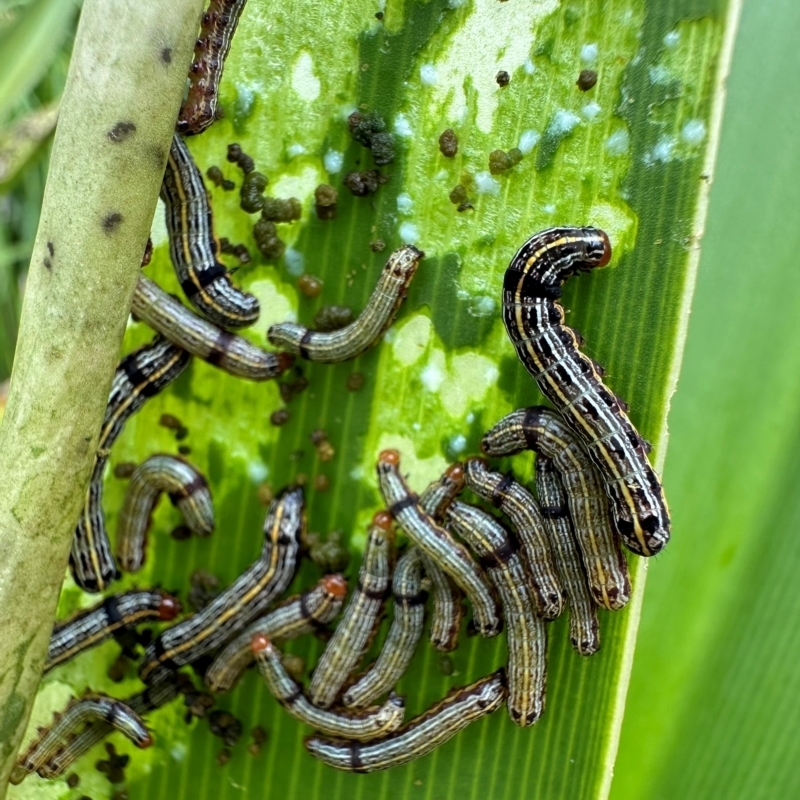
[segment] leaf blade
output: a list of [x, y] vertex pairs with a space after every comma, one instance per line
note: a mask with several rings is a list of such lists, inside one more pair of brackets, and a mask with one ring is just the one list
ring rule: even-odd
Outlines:
[[[277, 487], [301, 473], [328, 475], [335, 493], [309, 492], [312, 529], [344, 528], [356, 555], [363, 541], [364, 522], [380, 505], [371, 469], [379, 448], [400, 443], [413, 486], [420, 488], [454, 455], [475, 450], [482, 431], [509, 409], [541, 399], [507, 342], [497, 311], [482, 298], [496, 299], [505, 265], [524, 236], [549, 224], [595, 222], [608, 226], [623, 257], [610, 269], [568, 285], [564, 301], [590, 344], [586, 351], [610, 368], [610, 385], [632, 403], [634, 419], [658, 447], [670, 388], [658, 360], [672, 360], [686, 287], [687, 255], [675, 238], [691, 229], [697, 190], [689, 178], [702, 162], [703, 148], [676, 142], [678, 157], [646, 162], [645, 156], [658, 145], [664, 118], [649, 120], [648, 102], [657, 100], [646, 66], [659, 65], [665, 48], [659, 42], [688, 11], [658, 12], [655, 4], [616, 1], [601, 12], [586, 2], [579, 12], [544, 4], [533, 12], [517, 3], [511, 33], [531, 32], [526, 59], [512, 54], [512, 82], [505, 90], [494, 84], [494, 62], [466, 82], [450, 78], [488, 34], [474, 16], [504, 13], [512, 6], [485, 2], [455, 11], [439, 0], [387, 8], [388, 36], [374, 30], [366, 3], [336, 19], [345, 68], [332, 59], [315, 71], [319, 92], [314, 100], [303, 52], [319, 55], [319, 10], [308, 2], [290, 23], [265, 2], [244, 19], [228, 63], [222, 98], [230, 117], [190, 145], [203, 168], [222, 161], [226, 143], [236, 137], [273, 180], [274, 195], [309, 194], [325, 174], [318, 164], [327, 148], [344, 152], [346, 169], [370, 167], [367, 153], [349, 140], [339, 107], [378, 107], [394, 128], [400, 114], [415, 136], [398, 138], [401, 158], [373, 204], [341, 194], [337, 224], [308, 219], [286, 238], [311, 271], [325, 279], [324, 302], [363, 305], [384, 255], [372, 255], [368, 244], [379, 236], [395, 247], [403, 221], [412, 221], [428, 254], [390, 338], [354, 364], [305, 368], [312, 387], [291, 405], [292, 421], [279, 431], [265, 427], [266, 412], [279, 406], [276, 386], [245, 386], [196, 363], [169, 396], [156, 398], [129, 426], [113, 458], [137, 461], [155, 449], [175, 449], [174, 439], [155, 422], [165, 410], [187, 421], [193, 458], [208, 472], [221, 520], [232, 520], [230, 541], [220, 529], [211, 541], [178, 545], [156, 536], [154, 565], [138, 579], [156, 578], [168, 585], [185, 585], [193, 565], [210, 565], [227, 582], [256, 555], [261, 510], [255, 502], [255, 486], [266, 478]], [[133, 760], [132, 797], [235, 796], [237, 784], [254, 792], [267, 784], [280, 794], [348, 797], [352, 795], [509, 796], [523, 790], [547, 797], [597, 797], [608, 782], [636, 615], [629, 610], [603, 619], [604, 650], [587, 662], [570, 652], [564, 619], [551, 626], [549, 711], [533, 731], [517, 731], [500, 712], [419, 763], [386, 774], [360, 777], [333, 774], [302, 753], [302, 728], [286, 718], [253, 676], [221, 703], [250, 726], [259, 721], [274, 732], [268, 753], [258, 762], [239, 749], [223, 771], [213, 764], [219, 747], [202, 724], [182, 733], [176, 709], [155, 717], [159, 743], [153, 754]], [[490, 150], [513, 147], [535, 123], [543, 133], [561, 111], [561, 127], [573, 125], [539, 170], [534, 153], [498, 181], [498, 195], [475, 193], [476, 215], [457, 214], [446, 195], [463, 170], [487, 171]], [[415, 713], [442, 696], [449, 687], [469, 681], [503, 663], [502, 643], [471, 640], [455, 654], [457, 676], [438, 675], [437, 655], [423, 647], [403, 684]], [[725, 24], [724, 4], [706, 3], [711, 22], [688, 27], [673, 68], [684, 82], [713, 66]], [[310, 321], [317, 306], [295, 294], [288, 260], [274, 277], [259, 264], [242, 282], [264, 299], [264, 324], [298, 309], [301, 321]], [[583, 46], [597, 39], [607, 90], [598, 113], [575, 86]], [[463, 95], [463, 154], [458, 164], [445, 163], [437, 151], [438, 133], [458, 115], [443, 87]], [[236, 241], [250, 241], [250, 224], [237, 209], [237, 197], [212, 190], [220, 232]], [[695, 113], [707, 120], [714, 88], [702, 83], [688, 109], [669, 104], [665, 120], [679, 129]], [[281, 68], [275, 85], [256, 95], [249, 82], [263, 65], [264, 36], [273, 43], [268, 58]], [[331, 467], [316, 461], [307, 436], [317, 426], [328, 430], [337, 455]], [[678, 221], [652, 187], [684, 186]], [[162, 236], [153, 261], [159, 282], [174, 290]], [[108, 480], [107, 506], [111, 530], [124, 487]], [[346, 378], [357, 369], [368, 379], [361, 393], [345, 395]], [[629, 152], [607, 149], [609, 136], [629, 128]], [[314, 662], [321, 645], [299, 642], [286, 648]], [[144, 765], [167, 762], [170, 752], [180, 752], [180, 764], [144, 775]], [[642, 69], [634, 67], [641, 27], [649, 47]], [[415, 213], [406, 220], [396, 206], [403, 191], [410, 195]], [[441, 83], [424, 83], [420, 68], [436, 63]], [[635, 90], [627, 119], [613, 112]], [[131, 346], [149, 336], [140, 326], [128, 335]], [[653, 241], [668, 239], [652, 264]], [[314, 571], [305, 565], [298, 582], [308, 584]], [[271, 126], [263, 134], [254, 126], [266, 116]], [[169, 516], [159, 512], [156, 529], [166, 528]], [[517, 460], [514, 467], [530, 475], [530, 464]]]

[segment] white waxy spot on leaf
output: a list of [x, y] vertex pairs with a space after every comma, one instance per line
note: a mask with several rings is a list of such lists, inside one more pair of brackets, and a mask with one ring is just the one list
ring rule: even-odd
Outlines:
[[460, 433], [456, 435], [452, 436], [448, 442], [448, 449], [453, 456], [458, 456], [466, 450], [467, 442], [466, 437]]
[[342, 152], [332, 150], [328, 150], [323, 157], [323, 163], [325, 168], [328, 173], [333, 174], [338, 173], [342, 169], [344, 157]]
[[175, 761], [180, 762], [185, 759], [187, 752], [187, 747], [185, 743], [179, 742], [171, 745], [169, 752], [171, 757]]
[[471, 316], [480, 317], [488, 317], [492, 316], [496, 313], [497, 305], [495, 298], [487, 295], [477, 295], [471, 297], [467, 307], [468, 312]]
[[479, 194], [484, 194], [497, 195], [500, 190], [500, 183], [487, 171], [480, 171], [475, 176], [475, 183], [476, 189]]
[[522, 132], [519, 140], [518, 147], [521, 152], [526, 155], [533, 151], [540, 138], [540, 134], [534, 130], [530, 129]]
[[595, 102], [590, 102], [581, 109], [581, 114], [586, 120], [591, 121], [595, 119], [601, 112], [601, 106]]
[[547, 133], [556, 136], [563, 136], [569, 134], [580, 122], [580, 118], [573, 112], [563, 109], [557, 110], [548, 126]]
[[298, 277], [302, 275], [305, 270], [303, 253], [293, 248], [287, 248], [284, 254], [284, 256], [287, 272], [294, 277]]
[[597, 60], [599, 49], [597, 43], [588, 43], [582, 46], [580, 54], [581, 60], [586, 64], [592, 64]]
[[663, 136], [649, 153], [645, 155], [644, 160], [646, 164], [661, 163], [665, 163], [672, 159], [676, 141], [671, 137]]
[[438, 72], [435, 64], [425, 64], [420, 67], [420, 77], [423, 85], [432, 86], [436, 85], [438, 81]]
[[623, 155], [629, 151], [629, 134], [627, 128], [622, 128], [611, 134], [606, 141], [605, 145], [606, 151], [613, 155]]
[[413, 207], [413, 201], [411, 197], [408, 193], [404, 192], [399, 194], [396, 201], [398, 211], [403, 214], [407, 214], [410, 213]]
[[292, 70], [291, 82], [292, 88], [301, 99], [307, 102], [315, 101], [320, 95], [321, 84], [319, 79], [315, 75], [313, 69], [314, 65], [312, 57], [308, 52], [304, 52], [299, 55], [294, 64]]
[[419, 239], [419, 231], [416, 225], [413, 223], [405, 221], [399, 227], [399, 234], [401, 241], [405, 244], [415, 244]]
[[657, 66], [650, 67], [648, 71], [650, 82], [655, 85], [668, 83], [671, 79], [671, 75], [668, 69], [662, 65], [655, 65]]
[[437, 362], [441, 359], [433, 359], [425, 366], [420, 374], [420, 379], [424, 388], [428, 391], [433, 392], [437, 392], [441, 386], [445, 378], [445, 374], [441, 365]]
[[249, 116], [252, 110], [256, 95], [261, 95], [262, 91], [261, 87], [254, 88], [253, 86], [236, 83], [236, 90], [237, 93], [235, 105], [237, 114], [245, 117]]
[[403, 137], [409, 137], [413, 135], [413, 131], [409, 122], [405, 115], [401, 113], [398, 113], [395, 118], [394, 127], [394, 133]]
[[252, 462], [248, 464], [247, 470], [249, 478], [255, 483], [261, 483], [268, 477], [269, 473], [268, 467], [262, 463], [258, 462]]
[[686, 144], [693, 145], [698, 145], [705, 139], [706, 133], [706, 127], [703, 121], [698, 119], [694, 119], [686, 122], [681, 130], [681, 138]]

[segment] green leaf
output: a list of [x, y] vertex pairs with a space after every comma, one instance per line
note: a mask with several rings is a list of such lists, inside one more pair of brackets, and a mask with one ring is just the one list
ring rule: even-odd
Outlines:
[[[707, 145], [712, 134], [719, 52], [730, 26], [727, 3], [711, 0], [673, 3], [666, 11], [658, 0], [595, 2], [389, 1], [381, 23], [371, 1], [284, 4], [268, 0], [247, 6], [225, 70], [221, 99], [226, 116], [189, 145], [202, 169], [218, 164], [238, 185], [242, 175], [225, 161], [226, 145], [236, 140], [270, 179], [269, 194], [303, 201], [303, 221], [279, 228], [290, 249], [277, 263], [265, 263], [253, 245], [251, 219], [238, 208], [238, 193], [211, 188], [219, 235], [248, 245], [255, 260], [235, 277], [262, 299], [262, 320], [248, 336], [263, 344], [266, 325], [292, 315], [309, 324], [319, 307], [336, 303], [362, 309], [387, 253], [410, 237], [428, 253], [396, 323], [382, 343], [350, 365], [302, 365], [310, 387], [288, 404], [291, 418], [283, 428], [270, 426], [270, 413], [282, 406], [276, 384], [245, 385], [197, 361], [165, 396], [156, 397], [129, 423], [111, 462], [139, 461], [155, 451], [176, 452], [175, 434], [157, 423], [162, 412], [176, 415], [189, 430], [190, 458], [209, 476], [219, 525], [210, 541], [173, 542], [165, 533], [179, 520], [172, 508], [160, 507], [154, 523], [149, 565], [122, 585], [157, 582], [186, 591], [191, 573], [202, 566], [227, 583], [258, 555], [263, 512], [256, 495], [265, 481], [274, 489], [306, 476], [311, 531], [344, 530], [353, 552], [350, 574], [356, 569], [368, 519], [381, 506], [372, 469], [379, 449], [398, 446], [412, 485], [421, 490], [452, 458], [477, 451], [481, 433], [510, 409], [542, 401], [534, 383], [516, 359], [499, 315], [500, 285], [508, 261], [527, 235], [554, 224], [597, 224], [609, 231], [616, 252], [610, 268], [572, 281], [564, 293], [570, 321], [587, 338], [586, 352], [607, 367], [609, 385], [630, 403], [632, 418], [663, 462], [667, 403], [676, 381], [694, 274], [693, 237], [697, 234]], [[245, 735], [223, 768], [214, 762], [222, 746], [203, 721], [186, 728], [179, 707], [152, 716], [158, 744], [145, 753], [134, 752], [128, 771], [131, 798], [214, 798], [270, 792], [282, 797], [463, 796], [575, 798], [601, 796], [609, 786], [641, 599], [641, 566], [631, 559], [638, 593], [626, 612], [601, 615], [603, 650], [588, 660], [570, 651], [565, 618], [550, 625], [548, 711], [535, 729], [519, 731], [502, 712], [470, 728], [430, 757], [386, 774], [358, 777], [335, 773], [311, 760], [302, 747], [303, 730], [276, 705], [254, 673], [219, 703], [243, 721]], [[504, 663], [503, 638], [491, 642], [465, 638], [452, 657], [455, 674], [445, 678], [434, 650], [422, 646], [400, 686], [414, 715], [446, 693]], [[395, 135], [397, 158], [385, 171], [392, 178], [371, 198], [353, 198], [341, 183], [345, 171], [372, 168], [370, 154], [349, 135], [345, 117], [355, 109], [380, 112]], [[115, 647], [109, 644], [54, 674], [43, 687], [35, 718], [40, 725], [69, 693], [88, 686], [123, 697], [140, 686], [133, 677], [120, 687], [104, 677]], [[176, 292], [161, 221], [157, 221], [151, 277]], [[313, 190], [324, 181], [340, 189], [337, 219], [321, 222], [313, 212]], [[488, 176], [489, 153], [518, 146], [526, 152], [521, 163], [502, 175]], [[102, 797], [108, 786], [91, 768], [96, 754], [81, 762], [81, 792]], [[113, 532], [125, 483], [108, 476], [105, 508]], [[311, 301], [295, 289], [302, 270], [323, 279], [322, 297]], [[324, 428], [336, 453], [332, 462], [320, 462], [308, 436]], [[267, 728], [271, 740], [257, 758], [247, 752], [247, 733], [255, 724]], [[460, 146], [454, 160], [440, 155], [437, 140], [447, 126], [458, 131]], [[474, 209], [458, 212], [447, 196], [456, 184], [465, 184]], [[313, 665], [323, 645], [300, 640], [286, 647]], [[576, 86], [578, 73], [589, 66], [598, 72], [598, 86], [584, 94]], [[150, 337], [142, 325], [132, 325], [126, 343], [133, 348]], [[304, 563], [295, 586], [308, 586], [317, 572]], [[348, 392], [347, 378], [358, 371], [366, 378], [362, 390]], [[62, 612], [82, 602], [74, 588], [62, 597]], [[344, 168], [332, 175], [325, 168], [335, 153], [343, 154]], [[513, 467], [529, 478], [531, 461], [517, 458]], [[501, 68], [512, 76], [504, 89], [494, 79]], [[327, 492], [314, 487], [320, 474], [331, 484]], [[381, 254], [369, 246], [379, 239], [387, 245]]]
[[6, 188], [29, 163], [33, 155], [42, 143], [54, 130], [58, 115], [58, 107], [56, 103], [38, 108], [25, 114], [0, 130], [0, 188]]
[[797, 280], [798, 230], [789, 220], [800, 199], [800, 157], [794, 144], [798, 116], [796, 87], [784, 80], [797, 69], [797, 50], [791, 33], [800, 23], [800, 7], [785, 0], [745, 5], [728, 88], [729, 96], [681, 382], [670, 416], [671, 437], [666, 473], [674, 515], [675, 538], [664, 561], [651, 567], [612, 796], [616, 800], [639, 798], [789, 798], [800, 793], [797, 665], [800, 654], [797, 583], [800, 464], [798, 458], [800, 391], [800, 287]]
[[11, 23], [5, 28], [0, 30], [0, 50], [3, 54], [4, 69], [0, 75], [0, 121], [4, 120], [12, 111], [16, 105], [36, 84], [45, 73], [51, 62], [58, 54], [60, 44], [72, 29], [75, 4], [72, 0], [34, 0], [28, 5], [17, 9]]

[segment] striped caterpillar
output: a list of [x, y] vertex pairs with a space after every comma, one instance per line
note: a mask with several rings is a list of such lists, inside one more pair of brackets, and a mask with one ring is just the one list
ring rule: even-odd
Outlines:
[[193, 62], [190, 69], [190, 87], [177, 122], [177, 130], [184, 135], [196, 135], [206, 130], [216, 119], [219, 86], [224, 66], [238, 22], [247, 0], [212, 0], [201, 21], [201, 34], [196, 44]]
[[563, 601], [560, 581], [556, 571], [543, 518], [532, 495], [510, 476], [491, 471], [481, 459], [467, 459], [464, 469], [467, 486], [478, 495], [491, 502], [503, 512], [511, 521], [520, 543], [520, 547], [531, 582], [537, 612], [545, 619], [554, 619], [560, 615]]
[[348, 326], [329, 332], [314, 331], [296, 323], [289, 322], [272, 325], [268, 331], [268, 340], [281, 349], [309, 360], [325, 363], [337, 363], [355, 358], [373, 346], [390, 325], [406, 295], [408, 287], [424, 254], [412, 246], [407, 245], [393, 252], [382, 271], [375, 289], [361, 315]]
[[419, 504], [419, 499], [409, 488], [399, 471], [400, 455], [396, 450], [386, 450], [380, 453], [377, 466], [379, 487], [390, 513], [413, 542], [453, 579], [464, 592], [472, 604], [475, 624], [478, 631], [482, 636], [490, 637], [498, 634], [503, 627], [494, 593], [483, 570], [474, 560], [467, 549], [423, 511]]
[[543, 619], [536, 613], [522, 560], [513, 545], [507, 532], [500, 523], [485, 511], [455, 500], [447, 510], [447, 521], [473, 550], [484, 565], [501, 599], [507, 636], [508, 653], [507, 678], [507, 703], [509, 715], [516, 725], [526, 727], [536, 723], [544, 711], [547, 667], [546, 662], [547, 638]]
[[612, 528], [608, 507], [608, 499], [602, 487], [600, 476], [579, 439], [556, 412], [544, 407], [534, 407], [512, 412], [497, 423], [482, 439], [481, 446], [485, 454], [493, 456], [511, 455], [529, 449], [552, 459], [563, 482], [576, 537], [581, 549], [591, 595], [598, 606], [614, 610], [622, 608], [629, 601], [631, 589], [627, 565], [621, 546]]
[[279, 651], [267, 638], [260, 634], [255, 634], [251, 645], [260, 671], [272, 694], [292, 716], [326, 734], [347, 739], [370, 740], [395, 730], [402, 724], [406, 707], [402, 698], [394, 694], [381, 706], [355, 712], [323, 709], [310, 702], [299, 685], [289, 676], [282, 664]]
[[442, 700], [398, 730], [382, 738], [368, 742], [343, 741], [315, 736], [306, 738], [305, 747], [315, 757], [327, 765], [341, 770], [359, 773], [374, 772], [407, 763], [428, 753], [451, 738], [470, 723], [486, 716], [499, 708], [505, 699], [505, 675], [502, 669], [467, 686], [454, 689]]
[[132, 627], [147, 621], [171, 621], [181, 612], [181, 605], [177, 598], [160, 590], [134, 590], [108, 597], [93, 607], [81, 610], [66, 619], [55, 623], [51, 637], [44, 669], [45, 673], [106, 640], [119, 630]]
[[173, 140], [161, 189], [161, 197], [165, 205], [165, 216], [172, 262], [179, 281], [187, 298], [204, 317], [223, 328], [240, 328], [253, 324], [258, 318], [260, 311], [259, 302], [254, 296], [240, 290], [232, 284], [227, 270], [220, 260], [220, 244], [214, 230], [212, 211], [202, 176], [181, 136], [175, 133]]
[[[420, 551], [425, 576], [430, 579], [432, 585], [433, 609], [430, 630], [430, 641], [435, 648], [445, 653], [457, 648], [460, 626], [464, 615], [463, 592], [441, 568], [436, 561], [425, 553]], [[464, 487], [463, 466], [456, 463], [449, 466], [440, 478], [429, 485], [418, 498], [421, 510], [436, 521], [441, 521], [447, 506]]]
[[142, 275], [137, 282], [132, 302], [132, 314], [176, 345], [210, 364], [238, 377], [254, 381], [263, 381], [276, 378], [292, 365], [294, 359], [290, 354], [267, 352], [241, 336], [222, 329], [192, 311]]
[[67, 746], [72, 738], [80, 734], [82, 727], [91, 722], [99, 722], [104, 723], [120, 731], [139, 748], [149, 747], [152, 743], [152, 739], [146, 726], [138, 714], [123, 702], [103, 695], [91, 695], [80, 699], [74, 699], [65, 711], [56, 715], [53, 725], [42, 732], [38, 739], [33, 742], [25, 753], [18, 758], [10, 779], [11, 783], [18, 784], [29, 774], [43, 768]]
[[86, 591], [97, 592], [104, 590], [116, 575], [116, 568], [107, 535], [102, 505], [103, 477], [111, 447], [121, 432], [127, 419], [149, 399], [159, 393], [179, 376], [189, 362], [190, 354], [158, 336], [151, 343], [126, 356], [121, 362], [115, 373], [105, 417], [101, 429], [96, 456], [84, 507], [74, 535], [70, 558], [70, 563], [75, 581]]
[[380, 618], [380, 614], [389, 591], [390, 581], [392, 548], [394, 540], [391, 517], [385, 512], [378, 512], [374, 517], [369, 530], [365, 551], [356, 586], [340, 622], [328, 643], [314, 671], [308, 692], [311, 703], [323, 709], [332, 705], [349, 675], [357, 665], [368, 646]]
[[145, 659], [139, 673], [141, 679], [152, 684], [166, 677], [171, 670], [194, 661], [204, 654], [224, 644], [228, 638], [265, 610], [286, 588], [294, 575], [301, 539], [305, 530], [305, 509], [302, 488], [286, 490], [273, 501], [268, 511], [264, 525], [264, 542], [260, 558], [253, 564], [230, 586], [199, 612], [161, 633], [145, 652]]
[[394, 602], [394, 617], [388, 636], [376, 661], [358, 681], [345, 692], [343, 700], [345, 706], [363, 707], [391, 690], [406, 671], [422, 634], [427, 594], [422, 588], [422, 563], [420, 553], [416, 547], [411, 547], [397, 562], [392, 582], [392, 595]]
[[579, 350], [580, 341], [574, 331], [564, 324], [564, 310], [558, 302], [564, 281], [573, 274], [604, 266], [611, 260], [611, 246], [605, 232], [594, 228], [551, 228], [532, 236], [514, 255], [505, 274], [503, 292], [503, 316], [506, 329], [521, 361], [536, 380], [542, 392], [560, 412], [569, 426], [583, 441], [602, 475], [611, 501], [615, 527], [629, 548], [640, 555], [649, 556], [659, 552], [669, 539], [670, 522], [661, 482], [647, 459], [648, 446], [629, 420], [624, 404], [603, 384], [600, 368]]
[[214, 660], [204, 676], [204, 681], [210, 690], [216, 693], [228, 691], [233, 687], [253, 660], [252, 641], [256, 634], [272, 639], [290, 639], [321, 628], [336, 617], [341, 609], [347, 589], [347, 582], [340, 574], [326, 576], [310, 589], [283, 602], [250, 625], [228, 644]]
[[566, 494], [559, 474], [552, 459], [539, 455], [536, 459], [535, 469], [536, 488], [542, 514], [549, 533], [552, 550], [556, 556], [555, 560], [570, 611], [570, 638], [573, 648], [581, 655], [588, 656], [600, 649], [599, 623], [595, 606], [592, 600], [580, 551], [567, 505]]
[[[36, 759], [37, 766], [36, 771], [42, 778], [52, 779], [61, 775], [85, 753], [120, 727], [106, 718], [98, 717], [86, 725], [83, 730], [75, 731], [73, 725], [64, 731], [66, 735], [60, 738], [59, 745], [45, 753], [39, 753]], [[161, 682], [127, 699], [122, 703], [108, 699], [110, 703], [118, 703], [130, 728], [130, 719], [125, 716], [125, 708], [137, 717], [159, 708], [177, 698], [179, 691], [177, 675], [170, 680]], [[140, 733], [139, 723], [134, 721], [132, 730]]]
[[214, 514], [210, 492], [205, 477], [192, 465], [180, 457], [163, 454], [158, 454], [150, 457], [136, 468], [130, 480], [118, 521], [116, 548], [117, 559], [121, 568], [128, 572], [137, 572], [144, 564], [147, 534], [151, 521], [151, 515], [161, 493], [166, 491], [172, 501], [181, 511], [188, 527], [198, 536], [209, 536], [214, 527]]

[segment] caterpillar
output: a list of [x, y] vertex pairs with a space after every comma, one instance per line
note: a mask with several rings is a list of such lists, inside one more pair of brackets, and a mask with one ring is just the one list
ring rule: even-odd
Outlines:
[[413, 542], [454, 580], [465, 593], [472, 604], [475, 626], [482, 636], [490, 637], [498, 634], [503, 626], [494, 594], [483, 571], [474, 560], [465, 547], [455, 540], [451, 534], [439, 525], [420, 508], [417, 496], [411, 492], [399, 471], [400, 455], [396, 450], [384, 450], [379, 456], [377, 467], [379, 486], [390, 513]]
[[195, 308], [211, 322], [224, 328], [240, 328], [253, 324], [258, 318], [260, 310], [258, 299], [232, 285], [227, 269], [220, 261], [220, 243], [214, 231], [213, 218], [209, 200], [201, 174], [181, 136], [174, 134], [161, 189], [161, 197], [165, 205], [165, 214], [171, 257], [177, 277], [186, 296]]
[[204, 682], [211, 691], [218, 693], [230, 690], [240, 678], [244, 671], [253, 662], [252, 637], [257, 633], [274, 640], [294, 638], [321, 628], [336, 617], [341, 609], [347, 589], [347, 582], [343, 576], [335, 574], [323, 577], [315, 586], [299, 595], [287, 599], [261, 618], [252, 623], [217, 655], [205, 674]]
[[116, 576], [116, 566], [109, 543], [102, 506], [103, 476], [112, 445], [121, 432], [127, 419], [149, 399], [159, 393], [179, 376], [189, 362], [190, 354], [158, 335], [153, 341], [123, 358], [116, 370], [104, 419], [102, 425], [92, 472], [83, 510], [74, 534], [70, 558], [70, 564], [76, 584], [88, 592], [102, 592]]
[[596, 604], [613, 611], [621, 608], [629, 601], [631, 588], [626, 560], [612, 528], [608, 507], [608, 500], [594, 465], [579, 439], [556, 412], [544, 407], [533, 407], [512, 412], [498, 422], [482, 439], [481, 446], [484, 453], [491, 456], [511, 455], [529, 448], [552, 459], [564, 484], [575, 534], [581, 548], [591, 594]]
[[374, 345], [391, 324], [407, 293], [408, 287], [424, 254], [413, 246], [407, 245], [392, 253], [382, 271], [376, 287], [361, 314], [350, 324], [337, 330], [325, 332], [311, 330], [297, 323], [289, 322], [272, 325], [267, 334], [270, 342], [281, 349], [309, 360], [324, 363], [337, 363], [355, 358]]
[[143, 276], [138, 280], [134, 293], [131, 310], [133, 315], [179, 347], [207, 362], [235, 376], [254, 381], [263, 381], [276, 378], [292, 365], [294, 360], [290, 354], [268, 352], [238, 335], [221, 329], [194, 313], [151, 281]]
[[542, 514], [550, 539], [561, 581], [565, 591], [570, 613], [570, 640], [573, 647], [580, 655], [588, 656], [600, 650], [600, 634], [596, 608], [590, 593], [579, 547], [574, 533], [567, 503], [567, 498], [557, 470], [552, 459], [538, 454], [535, 465], [535, 481]]
[[[42, 778], [53, 779], [62, 774], [85, 753], [115, 730], [112, 724], [104, 720], [97, 720], [87, 725], [82, 731], [70, 735], [65, 744], [55, 751], [53, 755], [38, 767], [37, 772]], [[141, 716], [174, 700], [179, 694], [178, 680], [176, 675], [172, 675], [169, 680], [160, 682], [125, 700], [124, 704], [135, 714]]]
[[467, 686], [453, 689], [445, 698], [395, 732], [383, 738], [366, 743], [332, 740], [317, 736], [306, 737], [304, 744], [310, 754], [329, 766], [349, 772], [368, 773], [401, 765], [427, 754], [473, 722], [497, 710], [505, 699], [505, 672], [501, 669]]
[[[448, 653], [457, 647], [460, 627], [464, 612], [463, 593], [431, 557], [420, 551], [424, 571], [432, 585], [433, 607], [430, 630], [430, 640], [435, 649]], [[459, 462], [449, 466], [440, 478], [429, 485], [419, 497], [420, 508], [436, 521], [440, 521], [447, 506], [464, 486], [463, 467]]]
[[238, 22], [247, 0], [212, 0], [201, 21], [201, 34], [196, 44], [193, 62], [190, 69], [190, 84], [187, 97], [181, 109], [177, 123], [177, 130], [184, 135], [196, 135], [206, 130], [216, 119], [219, 86], [224, 66]]
[[393, 542], [392, 519], [386, 512], [378, 512], [372, 520], [357, 583], [350, 600], [333, 635], [327, 644], [313, 673], [308, 692], [309, 699], [316, 707], [327, 708], [332, 705], [349, 675], [357, 665], [367, 648], [380, 620], [380, 614], [389, 590], [391, 570], [391, 550]]
[[575, 273], [605, 266], [611, 259], [611, 245], [605, 232], [594, 228], [551, 228], [532, 236], [514, 255], [505, 274], [503, 290], [503, 317], [506, 329], [521, 361], [536, 380], [543, 394], [560, 412], [571, 429], [581, 438], [602, 475], [610, 500], [615, 527], [629, 548], [640, 555], [649, 556], [659, 552], [670, 538], [670, 520], [661, 482], [647, 459], [648, 446], [629, 420], [624, 403], [603, 384], [600, 367], [579, 351], [580, 340], [573, 330], [564, 324], [564, 310], [558, 302], [564, 281]]
[[196, 468], [184, 459], [166, 454], [158, 454], [150, 457], [136, 468], [130, 480], [119, 518], [116, 545], [116, 554], [119, 565], [124, 571], [137, 572], [144, 562], [147, 536], [153, 510], [162, 492], [167, 492], [171, 500], [181, 511], [188, 527], [199, 536], [209, 536], [214, 528], [214, 514], [211, 496], [206, 480]]
[[407, 669], [423, 631], [426, 598], [427, 594], [422, 588], [422, 563], [419, 550], [412, 546], [397, 562], [392, 581], [392, 595], [394, 602], [394, 618], [380, 654], [375, 662], [359, 680], [344, 693], [343, 701], [345, 706], [363, 707], [391, 690]]
[[534, 498], [529, 492], [509, 475], [503, 475], [489, 469], [481, 459], [468, 459], [465, 464], [465, 477], [467, 486], [479, 496], [493, 503], [510, 519], [516, 532], [529, 574], [532, 579], [533, 596], [538, 613], [546, 619], [554, 619], [560, 615], [563, 603], [562, 589], [555, 566], [544, 521]]
[[45, 673], [106, 640], [119, 630], [132, 627], [147, 621], [171, 621], [181, 612], [181, 605], [177, 598], [160, 590], [134, 590], [129, 591], [108, 597], [93, 607], [81, 610], [64, 620], [56, 622], [52, 632], [44, 669]]
[[394, 694], [380, 707], [375, 707], [359, 712], [347, 712], [322, 709], [309, 702], [302, 689], [288, 674], [282, 664], [279, 651], [267, 638], [257, 633], [253, 638], [252, 647], [259, 669], [272, 694], [293, 717], [327, 735], [356, 740], [370, 740], [395, 730], [402, 724], [405, 711], [404, 699]]
[[44, 731], [18, 759], [10, 777], [10, 783], [18, 784], [29, 774], [43, 767], [51, 759], [57, 755], [62, 748], [68, 744], [71, 738], [79, 733], [82, 726], [91, 721], [101, 721], [121, 732], [139, 748], [149, 747], [152, 743], [152, 738], [146, 726], [139, 716], [125, 703], [100, 694], [72, 700], [65, 711], [56, 715], [52, 726]]
[[507, 705], [510, 718], [515, 724], [524, 727], [534, 724], [544, 711], [547, 667], [546, 660], [546, 634], [544, 622], [535, 612], [522, 560], [515, 550], [507, 532], [499, 522], [481, 509], [455, 500], [447, 510], [447, 520], [454, 530], [473, 550], [484, 565], [501, 599], [507, 634], [508, 657], [507, 674]]
[[302, 488], [286, 489], [270, 504], [264, 525], [264, 542], [260, 558], [202, 610], [163, 632], [146, 649], [144, 662], [139, 673], [141, 679], [148, 683], [154, 683], [165, 677], [169, 670], [191, 662], [221, 645], [266, 609], [287, 587], [294, 575], [301, 541], [305, 531], [305, 507]]

